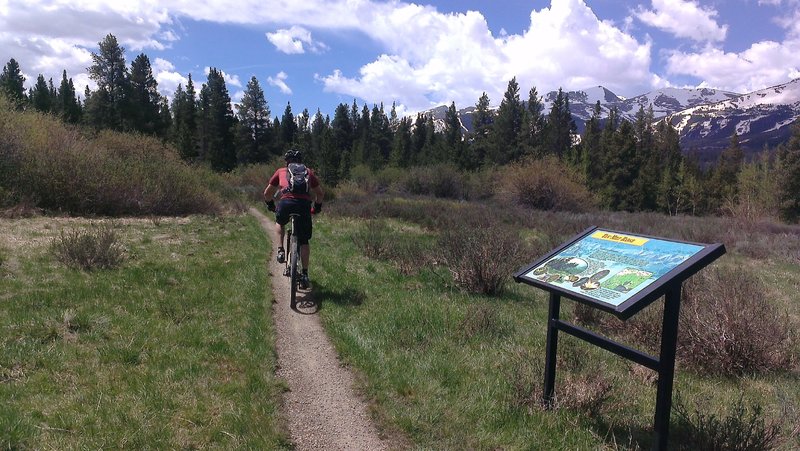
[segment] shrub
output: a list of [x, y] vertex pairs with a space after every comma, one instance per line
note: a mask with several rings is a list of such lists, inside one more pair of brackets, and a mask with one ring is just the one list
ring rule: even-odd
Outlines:
[[442, 163], [430, 166], [420, 166], [409, 169], [407, 178], [405, 182], [405, 189], [408, 193], [416, 195], [427, 195], [440, 198], [459, 199], [463, 197], [465, 184], [464, 177], [455, 166], [448, 164]]
[[177, 156], [176, 151], [155, 138], [140, 135], [103, 131], [91, 136], [84, 133], [81, 128], [67, 126], [52, 117], [35, 113], [5, 113], [0, 120], [0, 173], [0, 182], [5, 190], [22, 199], [31, 198], [37, 207], [77, 214], [126, 215], [179, 215], [195, 213], [218, 213], [223, 209], [219, 194], [209, 188], [210, 175], [189, 166]]
[[442, 230], [439, 240], [439, 248], [442, 256], [450, 271], [456, 284], [469, 291], [489, 295], [497, 295], [502, 292], [511, 275], [518, 267], [523, 255], [524, 249], [517, 231], [509, 226], [484, 221], [483, 224], [471, 226], [466, 225], [447, 227]]
[[590, 193], [583, 184], [578, 181], [578, 176], [555, 157], [549, 156], [542, 159], [530, 159], [517, 164], [507, 166], [503, 171], [502, 178], [497, 180], [498, 187], [495, 194], [501, 198], [509, 202], [541, 210], [572, 211], [576, 212], [593, 210], [595, 206], [595, 201]]
[[88, 230], [74, 229], [68, 232], [62, 231], [60, 235], [51, 242], [51, 248], [58, 260], [70, 267], [86, 270], [90, 270], [98, 268], [115, 268], [123, 262], [125, 257], [123, 248], [113, 228], [107, 224], [100, 226], [93, 226]]
[[787, 366], [790, 354], [790, 335], [791, 327], [788, 315], [779, 311], [765, 296], [766, 291], [758, 279], [741, 267], [733, 271], [712, 267], [699, 273], [686, 282], [680, 319], [679, 356], [686, 365], [707, 374], [739, 375], [772, 371]]
[[389, 255], [393, 238], [393, 233], [384, 220], [367, 220], [351, 237], [352, 241], [362, 252], [366, 257], [373, 258], [381, 258]]
[[779, 444], [780, 436], [780, 423], [766, 419], [761, 405], [756, 402], [747, 407], [741, 395], [727, 413], [721, 416], [714, 413], [703, 412], [698, 408], [688, 408], [679, 397], [673, 408], [674, 414], [677, 418], [677, 428], [680, 432], [681, 438], [681, 449], [718, 451], [752, 451], [773, 449]]

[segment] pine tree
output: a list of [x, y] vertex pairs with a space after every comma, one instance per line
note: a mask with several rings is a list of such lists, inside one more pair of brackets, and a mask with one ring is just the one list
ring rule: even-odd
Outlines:
[[314, 155], [314, 161], [313, 165], [321, 175], [323, 171], [324, 166], [327, 173], [329, 167], [338, 169], [339, 163], [337, 156], [335, 154], [333, 157], [336, 161], [331, 161], [332, 156], [325, 153], [322, 146], [323, 142], [323, 137], [329, 127], [328, 122], [319, 109], [318, 109], [310, 125], [310, 141], [309, 145], [310, 153]]
[[782, 219], [791, 223], [797, 223], [800, 219], [800, 120], [797, 120], [792, 127], [792, 136], [787, 144], [780, 150], [781, 173], [779, 191], [779, 212]]
[[536, 87], [532, 87], [529, 93], [528, 100], [525, 109], [525, 113], [523, 123], [522, 135], [520, 138], [520, 142], [524, 150], [524, 154], [533, 155], [537, 155], [542, 151], [543, 137], [545, 126], [545, 121], [542, 112], [544, 108], [541, 97], [538, 94]]
[[158, 91], [158, 85], [153, 75], [150, 59], [143, 53], [137, 56], [131, 64], [130, 71], [130, 98], [128, 104], [127, 121], [131, 130], [150, 135], [162, 135], [165, 127], [161, 122], [160, 108], [161, 96]]
[[[636, 210], [653, 210], [657, 209], [658, 189], [659, 185], [662, 180], [665, 168], [661, 156], [654, 150], [655, 142], [652, 126], [654, 119], [652, 105], [646, 110], [641, 106], [635, 117], [634, 130], [637, 144], [635, 158], [640, 170], [635, 182], [634, 191], [636, 198], [634, 203]], [[668, 171], [672, 172], [675, 168], [670, 167]]]
[[572, 135], [576, 130], [576, 126], [570, 111], [568, 95], [559, 88], [548, 115], [545, 132], [545, 153], [549, 153], [561, 158], [567, 157], [572, 145]]
[[51, 96], [51, 92], [42, 74], [39, 74], [36, 83], [29, 93], [31, 105], [35, 110], [44, 113], [49, 113], [52, 111], [54, 100]]
[[[670, 214], [676, 214], [684, 211], [690, 203], [689, 199], [693, 197], [687, 194], [695, 191], [698, 183], [694, 175], [688, 172], [688, 166], [684, 163], [679, 141], [679, 135], [669, 121], [665, 119], [658, 122], [651, 139], [652, 147], [648, 171], [653, 170], [660, 175], [655, 200], [655, 207], [666, 211]], [[691, 184], [685, 189], [681, 186], [685, 184]]]
[[99, 44], [99, 53], [92, 53], [93, 65], [88, 68], [90, 78], [97, 83], [98, 90], [92, 94], [92, 98], [87, 98], [87, 108], [92, 110], [91, 118], [95, 127], [122, 130], [127, 126], [126, 119], [130, 89], [129, 75], [124, 57], [124, 49], [118, 43], [116, 37], [109, 33]]
[[375, 105], [372, 110], [370, 121], [370, 138], [372, 150], [370, 159], [367, 163], [374, 169], [379, 169], [387, 164], [390, 156], [393, 137], [388, 119], [384, 111], [382, 102], [379, 107]]
[[394, 135], [391, 160], [391, 164], [398, 167], [404, 168], [408, 167], [411, 159], [412, 149], [412, 135], [411, 131], [412, 125], [412, 120], [408, 117], [403, 117], [400, 121], [397, 129]]
[[408, 164], [411, 166], [422, 165], [424, 162], [424, 152], [428, 135], [427, 126], [427, 116], [422, 113], [418, 113], [413, 126], [412, 135], [412, 152]]
[[600, 142], [601, 141], [602, 129], [600, 125], [601, 106], [599, 99], [594, 106], [592, 115], [586, 123], [584, 133], [581, 139], [580, 150], [580, 169], [586, 180], [587, 186], [590, 190], [598, 190], [602, 185], [601, 181], [603, 175], [601, 171], [603, 167], [601, 163], [603, 158]]
[[372, 159], [373, 147], [370, 140], [371, 120], [371, 115], [369, 109], [365, 103], [362, 109], [361, 113], [357, 115], [358, 121], [354, 123], [354, 142], [351, 155], [353, 165], [368, 165]]
[[604, 203], [609, 209], [632, 211], [637, 207], [634, 183], [639, 171], [639, 166], [636, 160], [636, 142], [634, 129], [630, 122], [623, 120], [617, 129], [609, 134], [604, 133], [609, 127], [604, 130], [603, 151], [605, 158], [605, 167], [604, 186], [601, 192]]
[[397, 113], [396, 108], [396, 102], [393, 102], [389, 117], [389, 125], [392, 133], [394, 134], [397, 130], [399, 126], [400, 120]]
[[487, 156], [489, 152], [492, 128], [494, 119], [492, 112], [490, 110], [490, 101], [486, 92], [483, 92], [476, 105], [475, 110], [472, 116], [473, 132], [470, 146], [472, 159], [466, 166], [470, 169], [476, 168], [487, 162]]
[[311, 133], [310, 122], [311, 118], [308, 109], [304, 108], [302, 112], [296, 117], [297, 128], [296, 143], [297, 141], [296, 148], [304, 153], [304, 161], [308, 166], [316, 166], [316, 157], [310, 146], [311, 138]]
[[231, 106], [231, 100], [227, 90], [223, 74], [215, 68], [210, 68], [207, 83], [202, 86], [200, 95], [201, 115], [201, 147], [203, 151], [201, 157], [210, 163], [212, 169], [219, 171], [229, 171], [235, 167], [236, 161], [236, 150], [234, 144], [234, 129], [235, 119]]
[[519, 86], [514, 76], [509, 82], [503, 99], [498, 110], [496, 118], [494, 122], [494, 132], [491, 149], [491, 158], [494, 163], [501, 165], [517, 159], [522, 155], [522, 150], [520, 144], [520, 138], [523, 128], [523, 123], [524, 109], [519, 96]]
[[283, 145], [287, 148], [291, 147], [295, 145], [297, 129], [297, 125], [292, 111], [290, 102], [287, 102], [287, 105], [281, 118], [281, 122], [280, 134]]
[[179, 85], [173, 98], [172, 109], [173, 114], [172, 139], [176, 146], [180, 155], [184, 160], [193, 161], [199, 157], [198, 148], [198, 112], [197, 101], [193, 82], [191, 74], [189, 74], [185, 92], [180, 85]]
[[741, 170], [744, 159], [744, 152], [740, 145], [738, 136], [735, 132], [731, 138], [729, 146], [720, 154], [710, 180], [710, 186], [712, 209], [718, 209], [722, 207], [727, 203], [735, 203], [738, 194], [736, 182], [738, 175]]
[[444, 149], [443, 160], [447, 162], [456, 162], [462, 167], [466, 164], [463, 160], [463, 148], [462, 129], [461, 122], [458, 116], [455, 102], [452, 102], [447, 111], [445, 118], [444, 143]]
[[[324, 128], [320, 130], [320, 172], [327, 183], [335, 184], [343, 177], [349, 176], [350, 167], [352, 163], [351, 154], [353, 147], [353, 124], [351, 120], [350, 112], [347, 104], [342, 103], [337, 105], [332, 122], [326, 117]], [[316, 124], [314, 128], [315, 134], [317, 130]]]
[[82, 115], [81, 106], [77, 98], [74, 85], [72, 79], [67, 78], [66, 69], [62, 74], [62, 79], [57, 94], [55, 104], [55, 111], [61, 116], [62, 120], [68, 123], [80, 123]]
[[432, 115], [427, 115], [425, 121], [425, 141], [421, 153], [421, 164], [430, 164], [438, 162], [441, 154], [441, 142], [439, 134], [436, 132], [434, 120]]
[[269, 156], [268, 146], [271, 130], [270, 111], [262, 89], [257, 79], [254, 75], [248, 83], [241, 100], [237, 107], [239, 122], [244, 134], [242, 138], [244, 141], [239, 148], [238, 162], [245, 163], [266, 162]]
[[22, 74], [21, 69], [17, 61], [12, 57], [5, 66], [0, 74], [0, 93], [6, 96], [16, 107], [19, 110], [23, 109], [26, 101], [26, 98], [24, 86], [25, 78]]

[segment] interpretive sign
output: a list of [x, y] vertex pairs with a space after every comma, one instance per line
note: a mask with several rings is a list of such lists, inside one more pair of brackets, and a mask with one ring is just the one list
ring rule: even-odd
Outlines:
[[663, 284], [656, 283], [671, 274], [675, 274], [709, 250], [707, 245], [684, 242], [601, 229], [590, 229], [562, 247], [515, 275], [516, 280], [549, 289], [556, 289], [563, 294], [576, 299], [596, 303], [598, 307], [624, 317], [636, 312], [628, 312], [629, 308]]
[[[698, 244], [591, 227], [535, 262], [519, 270], [514, 276], [515, 280], [547, 290], [550, 294], [547, 332], [544, 386], [542, 400], [546, 407], [552, 404], [555, 390], [558, 334], [562, 331], [658, 372], [658, 384], [654, 420], [654, 449], [667, 450], [682, 282], [725, 253], [723, 244]], [[622, 319], [627, 319], [660, 297], [665, 297], [659, 356], [652, 356], [600, 335], [592, 331], [560, 319], [560, 304], [563, 296], [615, 314]]]

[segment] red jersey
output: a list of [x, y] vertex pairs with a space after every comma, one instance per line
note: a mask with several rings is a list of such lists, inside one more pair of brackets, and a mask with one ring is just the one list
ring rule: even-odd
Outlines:
[[[288, 188], [289, 184], [287, 174], [288, 170], [287, 167], [282, 167], [275, 171], [268, 183], [268, 184], [279, 188], [278, 192], [281, 194], [280, 199], [302, 199], [311, 201], [312, 197], [310, 193], [304, 194], [284, 193], [284, 189]], [[312, 169], [308, 168], [308, 175], [309, 189], [313, 189], [319, 186], [320, 184]]]

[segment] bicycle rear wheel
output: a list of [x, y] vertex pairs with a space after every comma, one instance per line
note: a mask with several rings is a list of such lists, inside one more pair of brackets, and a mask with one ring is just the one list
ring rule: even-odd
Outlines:
[[296, 235], [292, 233], [289, 238], [290, 242], [289, 249], [290, 279], [290, 306], [292, 309], [296, 309], [297, 300], [296, 298], [299, 279], [298, 267], [299, 263], [299, 252]]

